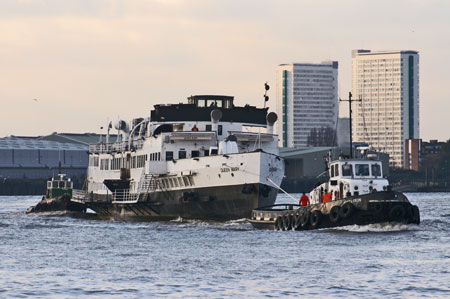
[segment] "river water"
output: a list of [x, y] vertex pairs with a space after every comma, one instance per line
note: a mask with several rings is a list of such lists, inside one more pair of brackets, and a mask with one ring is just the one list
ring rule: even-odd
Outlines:
[[[244, 219], [223, 223], [198, 221], [180, 222], [126, 222], [98, 220], [92, 217], [83, 219], [51, 214], [41, 215], [25, 215], [26, 208], [37, 203], [41, 197], [0, 197], [0, 298], [18, 297], [73, 298], [82, 296], [115, 298], [170, 297], [194, 298], [277, 297], [305, 298], [318, 297], [450, 297], [450, 193], [409, 193], [408, 198], [420, 208], [422, 221], [420, 225], [353, 226], [315, 231], [262, 231], [253, 229]], [[288, 196], [280, 195], [277, 202], [290, 202]]]

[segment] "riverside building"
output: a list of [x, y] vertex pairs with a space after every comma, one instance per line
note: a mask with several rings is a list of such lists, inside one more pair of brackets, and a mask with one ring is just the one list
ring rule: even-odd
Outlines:
[[332, 145], [337, 141], [329, 139], [336, 139], [335, 134], [330, 138], [326, 138], [330, 144], [311, 144], [308, 138], [314, 128], [318, 132], [335, 132], [336, 128], [338, 112], [338, 61], [332, 61], [319, 64], [303, 63], [280, 64], [277, 68], [277, 114], [282, 117], [277, 126], [280, 147], [301, 147], [313, 145], [318, 146], [323, 146]]
[[377, 151], [388, 153], [390, 157], [390, 167], [403, 167], [405, 160], [405, 139], [419, 139], [419, 56], [417, 51], [405, 51], [373, 52], [369, 50], [353, 50], [352, 55], [352, 91], [354, 100], [362, 100], [353, 104], [352, 134], [354, 142], [365, 142]]

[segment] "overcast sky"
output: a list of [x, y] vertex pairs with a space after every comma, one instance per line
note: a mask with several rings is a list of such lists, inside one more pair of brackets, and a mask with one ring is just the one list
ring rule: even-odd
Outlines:
[[[418, 50], [420, 57], [420, 136], [425, 140], [433, 139], [446, 140], [450, 138], [450, 1], [417, 0], [389, 1], [332, 0], [328, 1], [238, 0], [189, 0], [0, 0], [0, 137], [11, 135], [45, 135], [54, 132], [99, 132], [109, 119], [129, 119], [148, 115], [153, 105], [160, 103], [177, 103], [194, 94], [219, 94], [234, 95], [237, 103], [262, 106], [265, 80], [271, 84], [269, 107], [275, 111], [275, 69], [279, 63], [339, 60], [339, 95], [345, 98], [351, 89], [351, 50], [360, 48], [376, 50]], [[347, 106], [342, 105], [342, 112], [347, 111]]]

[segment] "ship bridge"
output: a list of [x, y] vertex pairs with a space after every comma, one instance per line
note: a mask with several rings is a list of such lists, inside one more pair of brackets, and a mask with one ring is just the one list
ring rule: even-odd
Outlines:
[[152, 122], [211, 122], [211, 111], [218, 108], [222, 113], [221, 122], [225, 122], [249, 124], [253, 126], [258, 126], [265, 127], [268, 108], [257, 108], [254, 106], [246, 105], [242, 107], [235, 106], [233, 103], [235, 97], [220, 95], [195, 95], [188, 98], [188, 104], [183, 103], [166, 105], [155, 105], [153, 110], [151, 112], [151, 118]]

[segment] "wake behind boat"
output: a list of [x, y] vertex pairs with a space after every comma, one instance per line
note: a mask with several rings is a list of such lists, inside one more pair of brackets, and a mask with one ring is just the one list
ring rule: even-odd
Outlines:
[[247, 105], [240, 107], [234, 106], [234, 97], [211, 95], [189, 96], [187, 104], [157, 105], [148, 118], [136, 118], [130, 123], [120, 120], [115, 122], [115, 127], [121, 135], [116, 143], [108, 143], [110, 123], [105, 143], [90, 145], [89, 164], [85, 190], [74, 190], [72, 201], [84, 204], [102, 217], [140, 217], [160, 220], [181, 218], [211, 219], [224, 220], [246, 218], [250, 217], [251, 211], [259, 206], [271, 205], [275, 202], [278, 191], [270, 181], [280, 184], [284, 174], [284, 162], [278, 155], [278, 137], [273, 132], [273, 126], [277, 119], [276, 113], [267, 113], [269, 108], [258, 108]]

